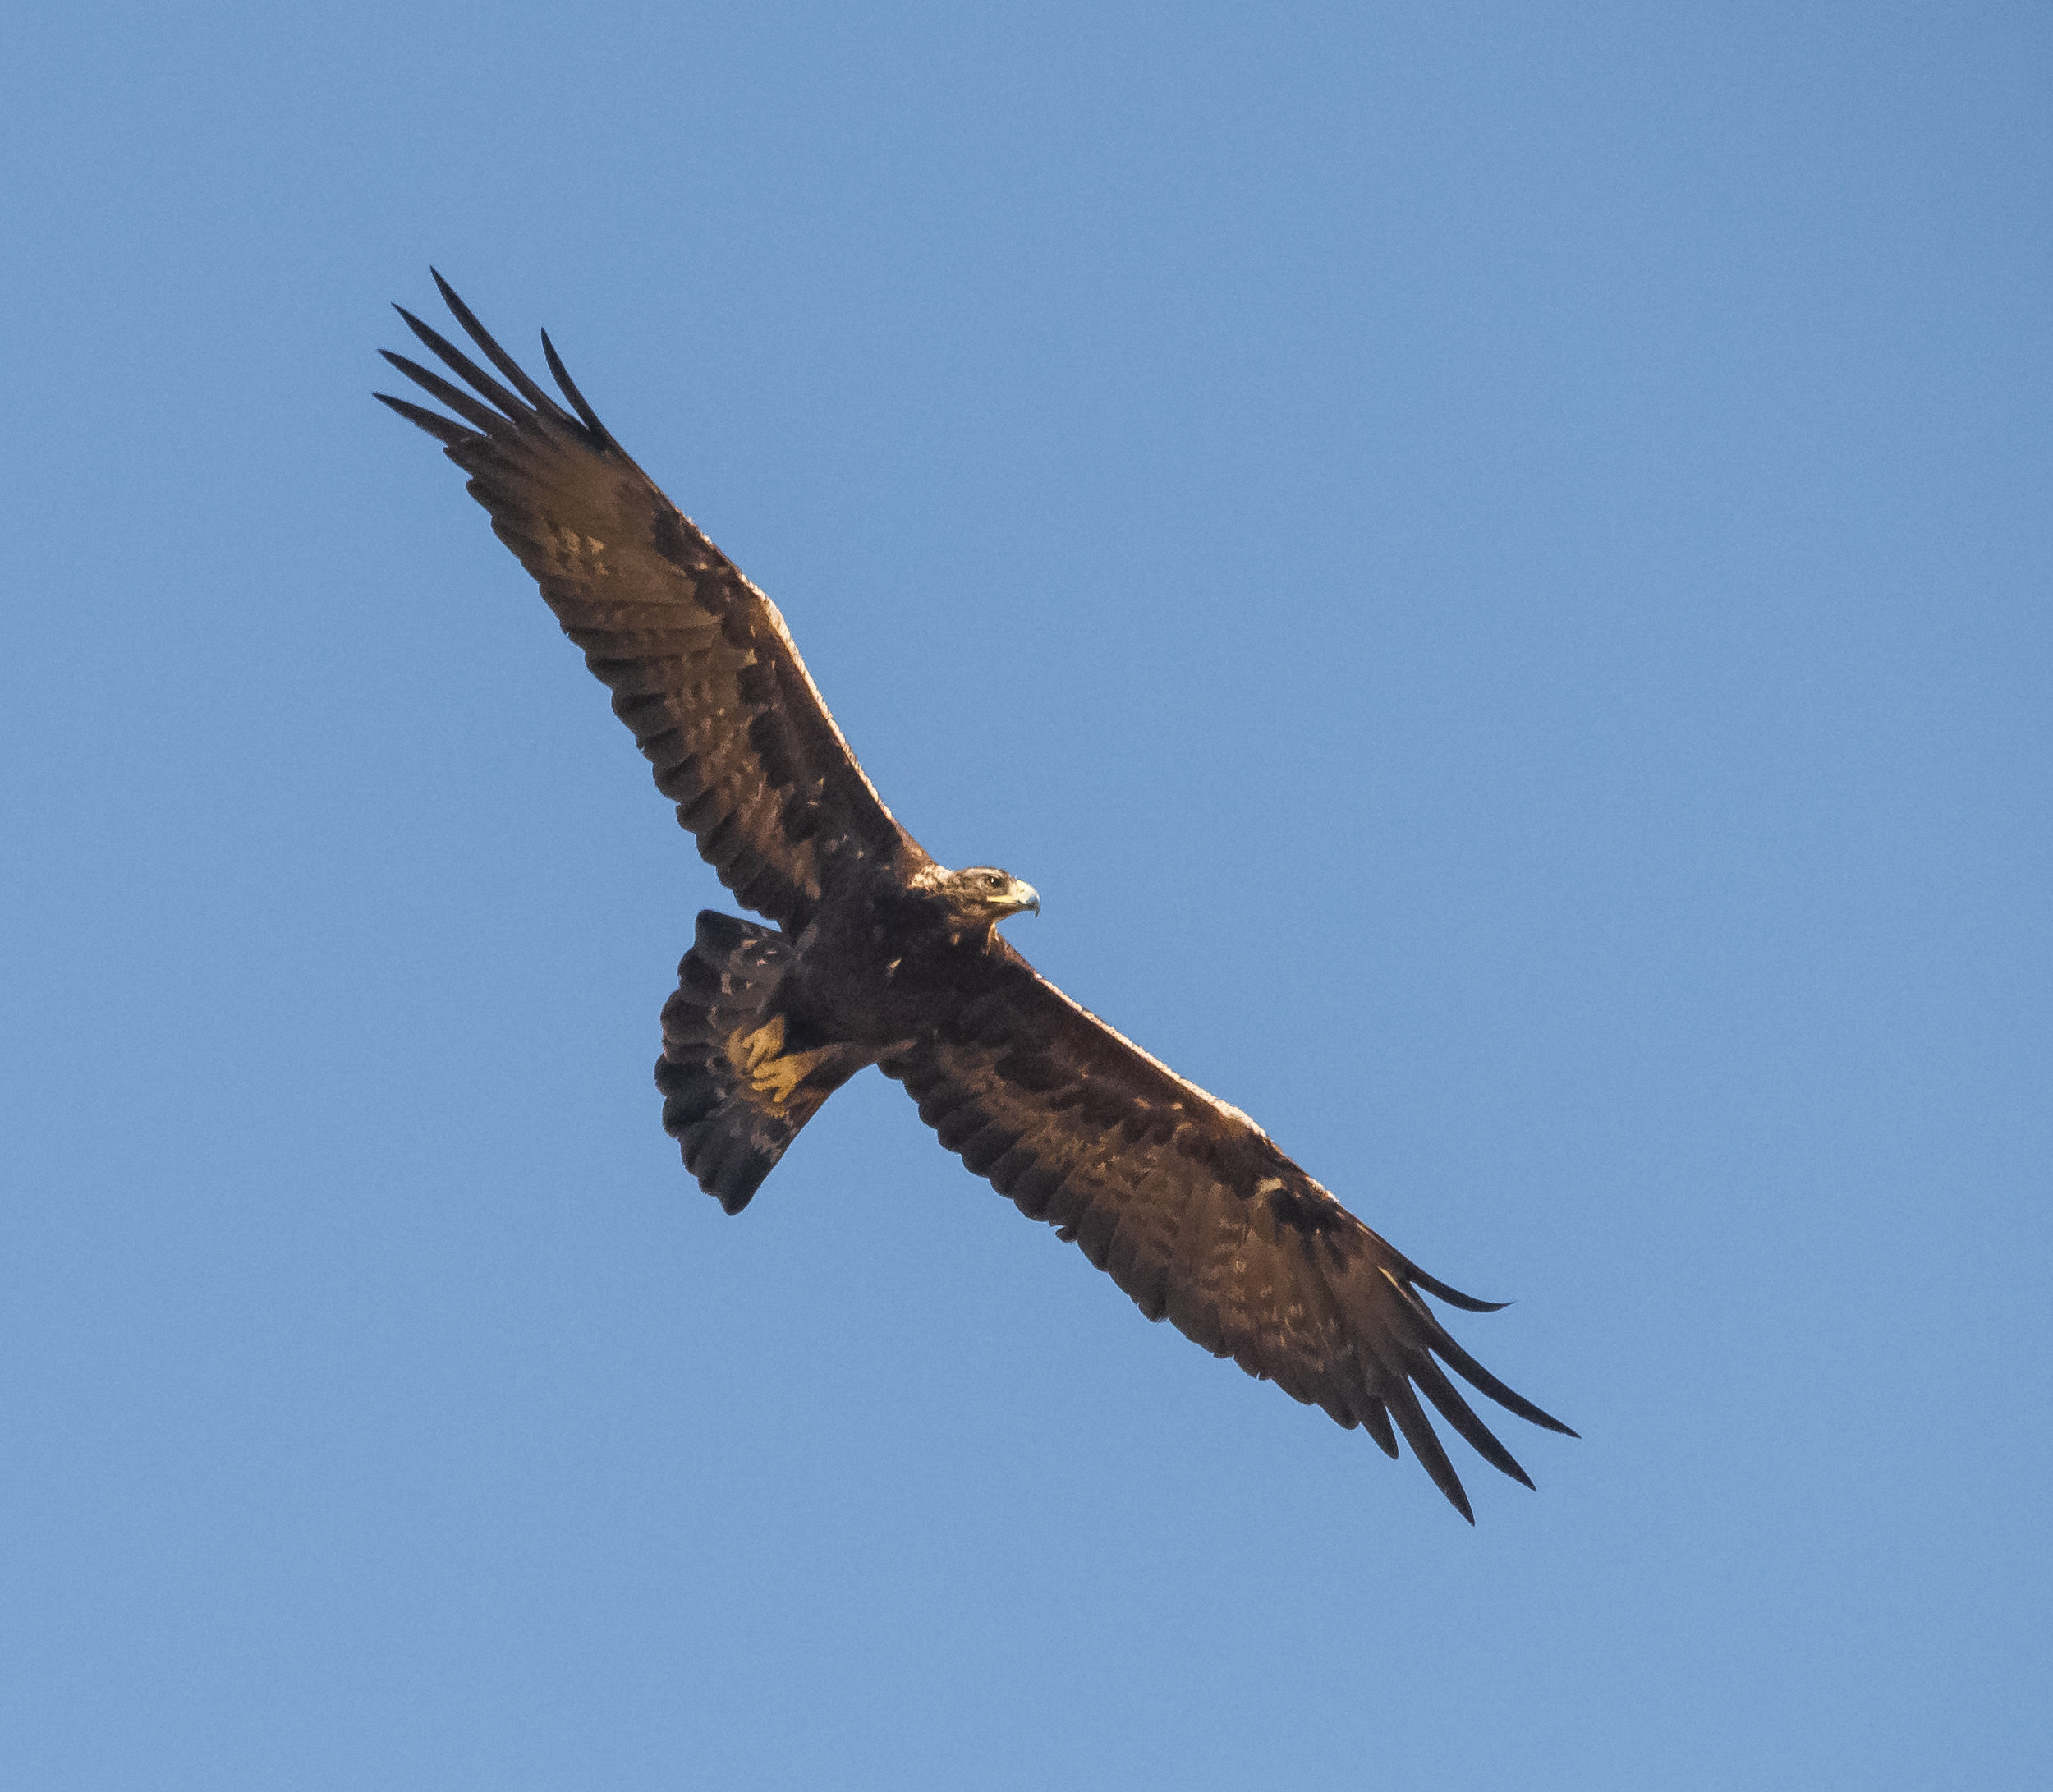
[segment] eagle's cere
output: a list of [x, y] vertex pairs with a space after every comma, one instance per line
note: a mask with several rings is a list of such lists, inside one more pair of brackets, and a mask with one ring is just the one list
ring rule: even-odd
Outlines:
[[848, 750], [774, 605], [668, 500], [611, 437], [542, 337], [563, 402], [547, 393], [496, 343], [438, 273], [442, 297], [498, 379], [403, 309], [411, 330], [470, 390], [397, 354], [384, 358], [455, 416], [379, 396], [440, 442], [589, 664], [720, 880], [769, 926], [705, 912], [662, 1016], [662, 1114], [691, 1174], [732, 1213], [744, 1207], [800, 1129], [836, 1087], [871, 1064], [903, 1084], [943, 1144], [1032, 1218], [1054, 1224], [1141, 1308], [1397, 1454], [1400, 1432], [1445, 1496], [1472, 1519], [1468, 1500], [1418, 1398], [1421, 1395], [1491, 1465], [1530, 1486], [1527, 1475], [1472, 1410], [1441, 1365], [1511, 1412], [1557, 1432], [1568, 1429], [1484, 1370], [1447, 1332], [1420, 1293], [1473, 1312], [1493, 1309], [1427, 1275], [1342, 1206], [1242, 1114], [1186, 1082], [1044, 981], [995, 929], [1004, 917], [1040, 907], [1033, 888], [994, 866], [945, 871], [894, 820]]

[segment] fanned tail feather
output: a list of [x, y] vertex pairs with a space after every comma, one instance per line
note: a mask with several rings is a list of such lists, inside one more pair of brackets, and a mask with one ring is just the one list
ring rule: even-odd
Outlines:
[[784, 1019], [773, 1007], [779, 986], [797, 954], [784, 934], [714, 912], [699, 916], [694, 944], [679, 965], [679, 986], [662, 1011], [663, 1052], [655, 1066], [655, 1081], [664, 1096], [664, 1127], [678, 1142], [686, 1169], [732, 1214], [744, 1207], [806, 1120], [861, 1061], [841, 1047], [787, 1050]]

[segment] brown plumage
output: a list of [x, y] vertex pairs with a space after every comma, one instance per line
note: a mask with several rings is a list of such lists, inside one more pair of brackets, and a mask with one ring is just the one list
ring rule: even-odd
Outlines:
[[1514, 1413], [1558, 1432], [1568, 1429], [1483, 1370], [1445, 1331], [1420, 1292], [1473, 1312], [1494, 1310], [1428, 1276], [1339, 1205], [1245, 1115], [1182, 1079], [1046, 982], [995, 930], [1004, 917], [1039, 903], [1031, 887], [992, 867], [946, 871], [896, 822], [847, 749], [774, 605], [669, 502], [613, 440], [541, 338], [566, 406], [530, 379], [436, 274], [448, 308], [499, 379], [402, 309], [408, 328], [470, 390], [400, 355], [384, 358], [462, 420], [379, 393], [382, 401], [439, 440], [596, 675], [721, 882], [774, 927], [705, 912], [663, 1018], [663, 1117], [693, 1176], [732, 1213], [745, 1206], [792, 1138], [834, 1088], [871, 1063], [904, 1085], [943, 1143], [1031, 1216], [1058, 1226], [1142, 1309], [1397, 1454], [1400, 1433], [1450, 1502], [1473, 1522], [1467, 1497], [1418, 1399], [1427, 1401], [1486, 1461], [1529, 1486], [1530, 1478], [1471, 1409], [1440, 1365]]

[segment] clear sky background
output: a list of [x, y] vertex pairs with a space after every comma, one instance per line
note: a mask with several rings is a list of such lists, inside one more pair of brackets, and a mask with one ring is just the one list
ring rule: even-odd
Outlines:
[[[0, 65], [7, 649], [0, 657], [0, 1780], [21, 1788], [1997, 1787], [2053, 1776], [2053, 1323], [2049, 329], [2053, 18], [2042, 6], [475, 7], [34, 8]], [[1504, 1420], [1536, 1496], [1461, 1454], [1480, 1523], [1462, 1524], [1419, 1472], [1141, 1318], [1105, 1277], [962, 1169], [874, 1073], [834, 1097], [745, 1215], [728, 1220], [682, 1175], [650, 1079], [659, 1012], [700, 907], [730, 907], [544, 607], [431, 443], [371, 402], [434, 262], [524, 358], [544, 324], [619, 439], [774, 598], [886, 799], [944, 862], [1004, 863], [1045, 895], [1012, 935], [1068, 991], [1231, 1101], [1430, 1271], [1514, 1307], [1454, 1326], [1484, 1362], [1583, 1431], [1573, 1443]]]

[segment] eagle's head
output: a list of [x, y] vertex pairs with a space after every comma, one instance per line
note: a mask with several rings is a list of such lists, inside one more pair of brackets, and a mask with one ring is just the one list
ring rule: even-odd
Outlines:
[[1038, 914], [1040, 905], [1037, 892], [1029, 885], [995, 867], [979, 866], [942, 873], [934, 885], [935, 894], [948, 908], [952, 923], [962, 928], [989, 927], [1007, 917], [1026, 910]]

